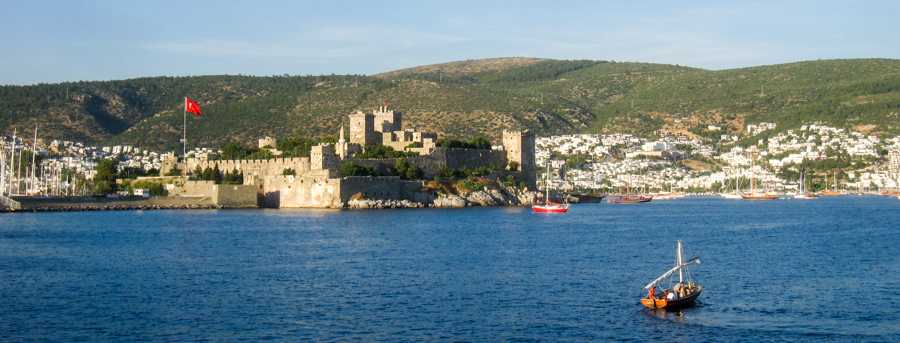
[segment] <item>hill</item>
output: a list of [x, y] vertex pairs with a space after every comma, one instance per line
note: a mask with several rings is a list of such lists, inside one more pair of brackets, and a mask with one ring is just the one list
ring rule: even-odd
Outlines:
[[708, 125], [717, 125], [729, 133], [741, 133], [748, 123], [777, 122], [780, 130], [816, 122], [876, 134], [900, 134], [896, 118], [900, 110], [900, 61], [887, 59], [825, 60], [715, 71], [673, 65], [585, 60], [569, 61], [532, 58], [500, 58], [422, 66], [377, 75], [279, 76], [263, 77], [234, 75], [142, 78], [125, 80], [13, 86], [0, 86], [0, 127], [29, 132], [39, 123], [41, 138], [80, 141], [93, 144], [128, 144], [161, 151], [179, 150], [185, 95], [201, 105], [204, 115], [187, 117], [189, 146], [219, 147], [232, 142], [252, 146], [257, 138], [335, 135], [342, 124], [349, 125], [347, 115], [359, 110], [369, 112], [383, 102], [404, 113], [405, 127], [467, 139], [483, 134], [497, 143], [502, 129], [531, 129], [539, 135], [624, 132], [647, 136], [659, 129], [713, 138], [723, 133], [706, 130]]

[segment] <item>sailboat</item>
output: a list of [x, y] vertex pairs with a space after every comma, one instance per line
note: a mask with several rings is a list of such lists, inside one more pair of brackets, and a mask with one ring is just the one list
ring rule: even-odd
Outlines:
[[[651, 201], [653, 198], [653, 196], [645, 195], [643, 189], [640, 194], [635, 194], [631, 192], [631, 186], [630, 182], [626, 182], [627, 188], [626, 193], [621, 193], [609, 195], [609, 202], [614, 203], [645, 203]], [[643, 174], [641, 170], [641, 175], [643, 180]], [[646, 187], [646, 182], [643, 186]]]
[[[733, 190], [729, 193], [727, 190], [729, 186], [724, 187], [726, 190], [718, 194], [725, 199], [741, 199], [740, 190], [740, 177], [738, 172], [738, 177], [731, 182], [733, 186]], [[726, 176], [725, 183], [727, 186], [728, 182], [727, 175]]]
[[561, 203], [551, 202], [549, 196], [549, 186], [550, 164], [548, 158], [547, 163], [547, 170], [545, 184], [545, 189], [546, 193], [545, 198], [545, 204], [533, 204], [533, 208], [534, 212], [541, 213], [562, 213], [567, 212], [569, 205], [568, 203]]
[[[689, 272], [685, 273], [687, 270], [687, 266], [694, 262], [699, 263], [699, 256], [686, 261], [683, 258], [682, 242], [678, 239], [676, 262], [674, 267], [644, 287], [645, 290], [649, 290], [648, 296], [640, 300], [644, 306], [651, 308], [660, 308], [671, 309], [683, 307], [693, 304], [700, 294], [702, 290], [702, 286], [692, 282]], [[657, 291], [660, 282], [664, 280], [669, 280], [669, 284], [673, 283], [672, 277], [677, 271], [679, 283], [662, 291]]]
[[751, 173], [750, 180], [750, 193], [741, 194], [742, 199], [759, 200], [768, 200], [777, 199], [777, 196], [770, 195], [764, 192], [756, 193], [754, 187], [755, 187], [754, 174], [755, 176], [754, 168], [753, 159], [755, 159], [755, 150], [751, 155], [751, 160], [750, 169]]
[[[834, 188], [831, 190], [825, 190], [821, 192], [821, 194], [826, 195], [838, 195], [842, 194], [840, 190], [838, 190], [838, 188], [836, 178], [836, 171], [834, 171]], [[826, 177], [826, 186], [827, 184], [827, 175]]]
[[649, 202], [654, 198], [651, 196], [645, 196], [644, 193], [639, 194], [635, 194], [631, 193], [629, 185], [627, 193], [621, 194], [614, 194], [609, 196], [609, 202], [614, 203], [644, 203]]
[[820, 198], [820, 195], [806, 190], [805, 183], [806, 183], [804, 174], [801, 171], [800, 178], [800, 185], [798, 193], [794, 195], [794, 199], [816, 199]]

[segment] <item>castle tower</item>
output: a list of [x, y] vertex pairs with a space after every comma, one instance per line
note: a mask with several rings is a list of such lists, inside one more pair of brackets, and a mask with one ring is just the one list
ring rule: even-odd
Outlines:
[[402, 129], [402, 112], [398, 111], [389, 110], [386, 103], [379, 108], [381, 109], [373, 111], [374, 119], [374, 131], [384, 133], [388, 132], [401, 131]]
[[321, 143], [312, 147], [310, 153], [310, 166], [311, 170], [334, 169], [338, 167], [339, 162], [331, 148], [331, 145]]
[[376, 137], [373, 127], [374, 125], [375, 116], [370, 114], [366, 114], [359, 110], [356, 114], [350, 114], [350, 144], [367, 145], [365, 144], [374, 145], [381, 142], [381, 133]]
[[522, 131], [513, 131], [503, 130], [503, 147], [507, 154], [507, 160], [510, 162], [515, 162], [519, 164], [518, 169], [522, 173], [529, 188], [536, 189], [536, 174], [535, 151], [535, 136], [530, 130]]
[[271, 149], [275, 149], [277, 145], [277, 140], [274, 138], [266, 136], [265, 138], [262, 138], [258, 140], [258, 148], [261, 149], [267, 146], [271, 148]]

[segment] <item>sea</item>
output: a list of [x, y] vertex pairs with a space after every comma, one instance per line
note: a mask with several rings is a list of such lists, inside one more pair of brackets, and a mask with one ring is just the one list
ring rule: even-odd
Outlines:
[[[846, 195], [810, 200], [735, 200], [706, 196], [654, 201], [645, 204], [577, 203], [564, 214], [533, 213], [529, 207], [484, 207], [441, 209], [334, 210], [316, 209], [198, 210], [155, 210], [24, 213], [0, 213], [0, 340], [5, 342], [200, 341], [530, 342], [587, 341], [762, 342], [775, 341], [900, 342], [900, 201], [895, 197]], [[686, 275], [705, 288], [694, 306], [674, 311], [645, 309], [638, 300], [647, 294], [643, 287], [674, 265], [678, 239], [683, 242], [685, 258], [700, 257]]]

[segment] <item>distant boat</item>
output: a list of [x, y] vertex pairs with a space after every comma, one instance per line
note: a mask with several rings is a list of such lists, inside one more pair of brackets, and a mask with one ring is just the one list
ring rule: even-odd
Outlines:
[[770, 200], [777, 199], [778, 197], [774, 195], [770, 195], [765, 193], [750, 193], [748, 194], [743, 194], [740, 196], [744, 199], [755, 200]]
[[575, 194], [570, 194], [578, 199], [578, 203], [600, 203], [605, 196], [606, 195], [594, 193], [579, 193]]
[[755, 186], [753, 164], [753, 159], [755, 159], [755, 151], [751, 153], [751, 163], [750, 168], [751, 172], [750, 181], [750, 193], [741, 194], [742, 199], [757, 200], [768, 200], [777, 199], [777, 196], [771, 195], [764, 192], [755, 192], [754, 188]]
[[686, 194], [682, 192], [673, 191], [667, 192], [662, 192], [662, 191], [657, 194], [659, 195], [652, 197], [655, 199], [671, 199], [682, 198], [686, 196]]
[[567, 212], [569, 205], [568, 203], [558, 203], [549, 201], [549, 167], [550, 163], [548, 158], [547, 165], [547, 170], [545, 184], [546, 195], [544, 204], [533, 204], [533, 208], [534, 212], [539, 213], [562, 213]]
[[794, 199], [817, 199], [821, 197], [820, 195], [812, 192], [807, 191], [805, 185], [805, 178], [803, 173], [801, 171], [800, 178], [800, 188], [798, 194], [794, 195]]
[[616, 203], [644, 203], [649, 202], [654, 198], [649, 196], [645, 196], [641, 194], [635, 195], [637, 194], [616, 194], [609, 196], [609, 202]]
[[[682, 242], [678, 239], [676, 262], [674, 267], [644, 287], [645, 290], [649, 290], [647, 297], [641, 299], [641, 303], [645, 306], [651, 308], [660, 308], [671, 309], [683, 307], [693, 304], [700, 294], [702, 290], [702, 286], [692, 282], [690, 273], [685, 273], [688, 265], [694, 262], [699, 263], [699, 256], [685, 262], [683, 259]], [[661, 281], [668, 280], [670, 285], [674, 282], [670, 278], [678, 271], [679, 283], [661, 291], [656, 291]]]
[[[838, 189], [838, 187], [836, 179], [836, 170], [834, 173], [834, 188], [830, 190], [824, 190], [820, 193], [823, 195], [839, 195], [843, 193]], [[827, 183], [827, 175], [826, 177], [826, 185]]]

